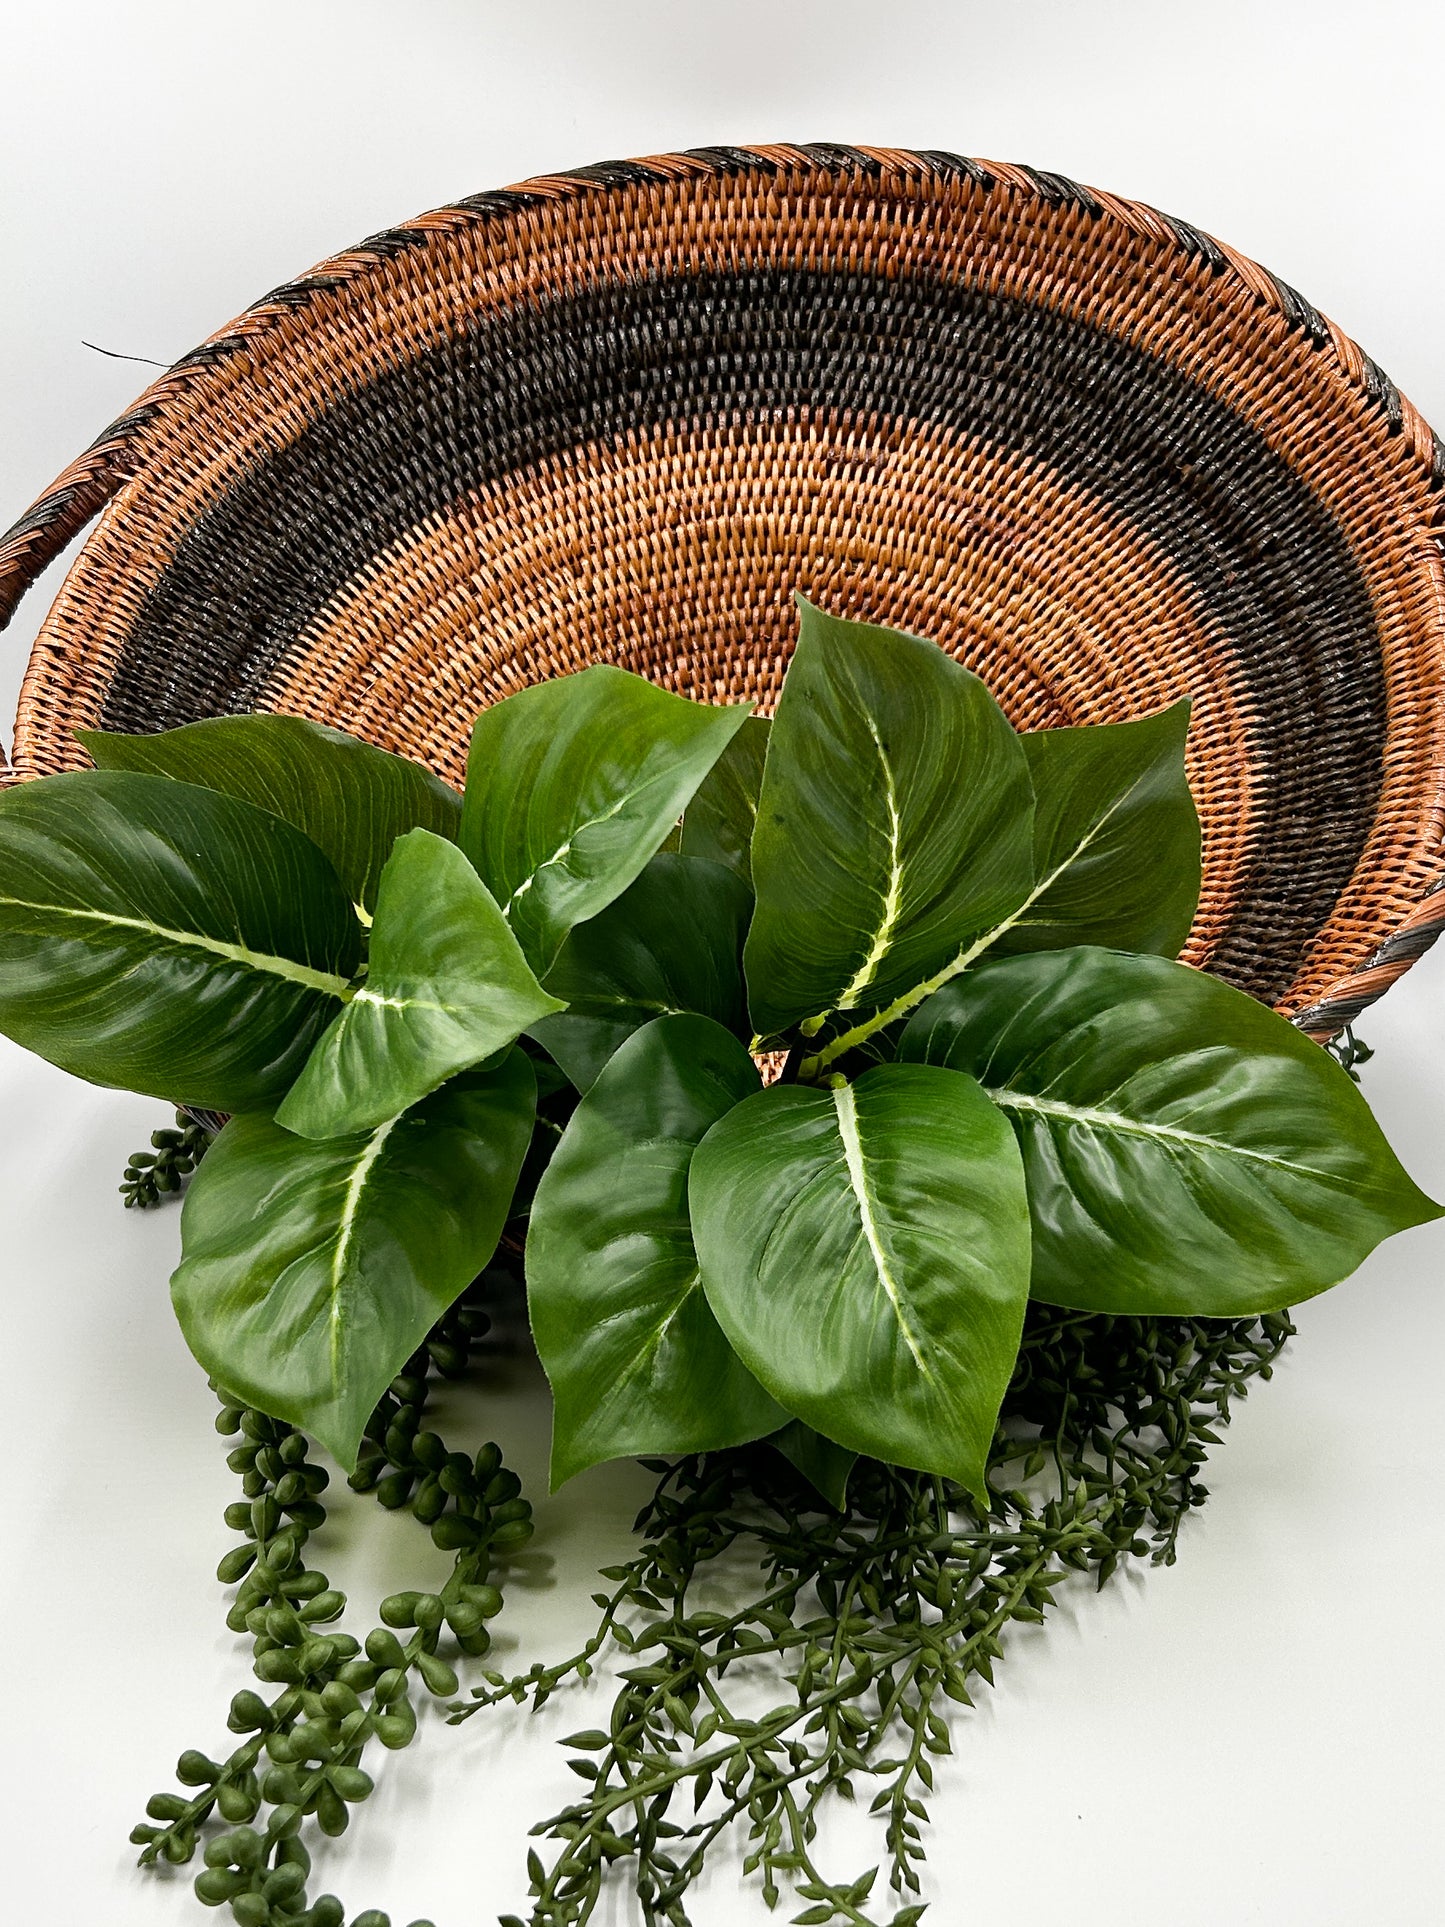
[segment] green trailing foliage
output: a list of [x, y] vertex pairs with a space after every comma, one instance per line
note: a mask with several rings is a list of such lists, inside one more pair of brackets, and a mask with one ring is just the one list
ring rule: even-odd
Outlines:
[[[403, 1591], [380, 1602], [380, 1622], [361, 1640], [338, 1629], [348, 1602], [305, 1557], [308, 1541], [324, 1521], [328, 1472], [310, 1461], [305, 1435], [224, 1392], [216, 1430], [236, 1441], [228, 1456], [245, 1495], [224, 1515], [238, 1542], [219, 1562], [218, 1579], [235, 1590], [226, 1623], [249, 1638], [257, 1686], [234, 1695], [227, 1723], [231, 1738], [213, 1754], [187, 1748], [176, 1764], [180, 1790], [155, 1794], [131, 1836], [143, 1865], [205, 1862], [194, 1887], [208, 1906], [228, 1905], [239, 1927], [344, 1927], [345, 1909], [334, 1894], [307, 1900], [308, 1834], [340, 1835], [373, 1789], [374, 1754], [404, 1748], [415, 1738], [419, 1695], [450, 1703], [459, 1689], [453, 1659], [480, 1658], [491, 1646], [490, 1624], [504, 1602], [496, 1579], [532, 1536], [531, 1509], [494, 1443], [471, 1455], [453, 1452], [423, 1423], [435, 1378], [461, 1378], [489, 1328], [488, 1279], [458, 1301], [409, 1359], [369, 1419], [353, 1488], [372, 1492], [384, 1507], [412, 1512], [438, 1547], [455, 1555], [453, 1571], [439, 1592]], [[371, 1909], [352, 1917], [351, 1927], [390, 1927], [386, 1915]]]
[[[637, 1894], [645, 1927], [687, 1927], [689, 1895], [713, 1852], [737, 1836], [767, 1906], [790, 1894], [816, 1923], [916, 1927], [936, 1765], [950, 1750], [950, 1720], [991, 1680], [1011, 1627], [1044, 1619], [1060, 1584], [1088, 1573], [1100, 1587], [1130, 1557], [1173, 1563], [1183, 1521], [1208, 1498], [1200, 1473], [1235, 1400], [1270, 1369], [1292, 1328], [1284, 1314], [1232, 1321], [1113, 1318], [1031, 1306], [989, 1461], [988, 1504], [948, 1480], [838, 1453], [794, 1424], [762, 1445], [659, 1461], [635, 1556], [603, 1572], [596, 1630], [574, 1655], [509, 1676], [492, 1671], [458, 1704], [456, 1665], [485, 1658], [507, 1561], [532, 1535], [531, 1511], [494, 1445], [459, 1454], [423, 1425], [432, 1382], [464, 1376], [490, 1325], [488, 1305], [516, 1288], [498, 1272], [461, 1297], [388, 1389], [368, 1424], [353, 1488], [414, 1516], [457, 1561], [441, 1591], [392, 1594], [364, 1642], [339, 1630], [347, 1601], [304, 1556], [325, 1515], [326, 1476], [297, 1430], [224, 1396], [217, 1422], [244, 1493], [225, 1515], [238, 1540], [217, 1571], [234, 1591], [227, 1624], [249, 1639], [258, 1686], [233, 1697], [225, 1746], [180, 1755], [177, 1790], [154, 1795], [132, 1836], [144, 1864], [203, 1862], [197, 1895], [247, 1927], [344, 1927], [347, 1912], [335, 1894], [307, 1897], [311, 1835], [344, 1833], [386, 1755], [414, 1739], [418, 1693], [446, 1699], [457, 1722], [508, 1702], [536, 1707], [606, 1670], [607, 1723], [563, 1741], [586, 1790], [532, 1830], [556, 1851], [529, 1855], [530, 1927], [581, 1927], [620, 1878]], [[878, 1864], [838, 1875], [821, 1865], [818, 1830], [826, 1806], [837, 1799], [866, 1804], [877, 1825]], [[351, 1927], [391, 1927], [372, 1909], [351, 1917]], [[717, 1609], [718, 1574], [743, 1604]], [[772, 1681], [775, 1704], [756, 1713], [761, 1680]]]
[[[528, 1856], [531, 1898], [526, 1927], [582, 1927], [619, 1879], [636, 1892], [644, 1927], [688, 1927], [690, 1893], [718, 1844], [737, 1836], [765, 1904], [804, 1903], [792, 1920], [863, 1927], [914, 1927], [928, 1904], [919, 1897], [929, 1804], [954, 1713], [991, 1682], [1011, 1627], [1044, 1619], [1062, 1582], [1087, 1573], [1101, 1586], [1131, 1556], [1172, 1564], [1182, 1523], [1208, 1496], [1199, 1474], [1235, 1399], [1269, 1369], [1292, 1328], [1282, 1314], [1235, 1321], [1092, 1317], [1033, 1305], [990, 1458], [989, 1506], [949, 1480], [861, 1459], [852, 1473], [846, 1513], [823, 1507], [807, 1484], [778, 1477], [778, 1460], [756, 1448], [657, 1465], [658, 1488], [642, 1515], [643, 1546], [623, 1565], [605, 1570], [596, 1632], [575, 1655], [510, 1677], [493, 1672], [458, 1719], [507, 1700], [537, 1708], [612, 1657], [617, 1663], [605, 1722], [563, 1741], [584, 1791], [532, 1830], [556, 1851]], [[869, 1866], [868, 1826], [849, 1823], [855, 1862], [841, 1875], [822, 1866], [817, 1833], [825, 1809], [843, 1799], [875, 1816], [881, 1859]], [[754, 1575], [744, 1604], [728, 1612], [717, 1607], [717, 1571]], [[762, 1683], [772, 1703], [756, 1711]]]
[[1346, 1026], [1335, 1038], [1327, 1042], [1326, 1049], [1340, 1064], [1353, 1083], [1359, 1085], [1361, 1081], [1357, 1066], [1370, 1061], [1375, 1054], [1374, 1050], [1354, 1034], [1352, 1026]]

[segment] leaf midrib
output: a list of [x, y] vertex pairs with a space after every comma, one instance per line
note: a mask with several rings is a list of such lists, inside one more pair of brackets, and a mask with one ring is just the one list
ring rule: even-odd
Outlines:
[[3, 896], [0, 907], [25, 910], [52, 917], [69, 918], [119, 929], [127, 929], [186, 948], [200, 949], [246, 967], [263, 971], [343, 999], [349, 986], [345, 978], [269, 953], [262, 953], [196, 932], [181, 932], [145, 919], [128, 917], [112, 912], [36, 902]]
[[985, 1087], [988, 1096], [1003, 1109], [1036, 1113], [1088, 1128], [1186, 1146], [1256, 1163], [1328, 1184], [1340, 1182], [1336, 1175], [1269, 1153], [1180, 1127], [1131, 1118], [1122, 1113], [1045, 1098], [1000, 1087]]
[[574, 825], [552, 854], [534, 865], [513, 890], [502, 908], [503, 915], [510, 921], [513, 909], [534, 887], [543, 871], [564, 863], [571, 854], [578, 840], [589, 831], [615, 819], [628, 805], [667, 780], [670, 771], [664, 770], [654, 774], [632, 788], [626, 788], [607, 809]]
[[888, 817], [888, 884], [883, 896], [882, 911], [867, 954], [838, 998], [835, 1009], [852, 1009], [860, 995], [874, 980], [891, 947], [901, 912], [903, 872], [901, 859], [902, 823], [892, 770], [886, 750], [872, 717], [864, 707], [863, 719], [878, 756]]
[[863, 1231], [877, 1275], [892, 1306], [899, 1328], [921, 1374], [930, 1385], [934, 1382], [933, 1372], [920, 1347], [907, 1315], [898, 1286], [892, 1275], [875, 1218], [853, 1087], [844, 1084], [831, 1092], [845, 1155], [849, 1182], [857, 1201]]
[[[1142, 776], [1116, 797], [1067, 854], [1045, 877], [1039, 880], [1016, 910], [963, 948], [932, 975], [898, 995], [888, 1006], [830, 1041], [821, 1051], [804, 1062], [799, 1074], [814, 1077], [849, 1050], [856, 1048], [882, 1029], [904, 1017], [972, 965], [1007, 932], [1025, 920], [1025, 913], [1081, 858], [1139, 786]], [[835, 1008], [846, 1008], [842, 1001]]]
[[372, 1133], [354, 1165], [345, 1190], [330, 1271], [328, 1314], [328, 1348], [331, 1382], [339, 1391], [342, 1383], [341, 1349], [344, 1340], [343, 1321], [343, 1291], [347, 1266], [366, 1183], [394, 1126], [399, 1122], [399, 1115], [389, 1119]]
[[352, 1001], [355, 1006], [368, 1006], [397, 1011], [416, 1009], [458, 1018], [473, 1014], [471, 1006], [445, 1004], [435, 1001], [417, 997], [400, 997], [378, 992], [367, 987], [358, 991]]
[[[660, 1318], [656, 1316], [656, 1307], [652, 1311], [644, 1310], [639, 1321], [644, 1333], [643, 1343], [629, 1348], [631, 1354], [606, 1395], [606, 1406], [615, 1406], [618, 1395], [625, 1391], [643, 1374], [649, 1372], [670, 1330], [691, 1297], [702, 1289], [700, 1271], [694, 1261], [690, 1269], [688, 1282]], [[614, 1321], [603, 1320], [603, 1327], [609, 1322], [624, 1323], [629, 1314], [619, 1311]]]

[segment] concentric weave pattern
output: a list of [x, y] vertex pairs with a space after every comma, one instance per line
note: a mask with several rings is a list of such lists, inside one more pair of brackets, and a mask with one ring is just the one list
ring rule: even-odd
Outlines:
[[1191, 773], [1206, 826], [1206, 888], [1187, 956], [1326, 1033], [1352, 1017], [1441, 927], [1444, 606], [1439, 535], [1445, 465], [1427, 428], [1350, 342], [1266, 272], [1163, 216], [1029, 171], [926, 155], [780, 147], [620, 164], [477, 198], [368, 243], [266, 300], [157, 382], [0, 544], [0, 602], [6, 615], [41, 565], [108, 501], [37, 642], [16, 725], [17, 777], [77, 764], [76, 724], [145, 729], [242, 709], [277, 708], [327, 719], [459, 776], [475, 709], [528, 681], [610, 659], [700, 698], [774, 700], [794, 629], [791, 594], [937, 638], [987, 678], [1020, 727], [1128, 718], [1192, 694]]

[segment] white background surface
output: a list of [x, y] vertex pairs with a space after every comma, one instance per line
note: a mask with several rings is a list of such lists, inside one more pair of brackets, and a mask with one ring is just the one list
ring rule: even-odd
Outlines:
[[[0, 522], [9, 521], [142, 385], [148, 371], [86, 351], [81, 339], [164, 362], [322, 254], [451, 197], [574, 163], [712, 142], [812, 138], [942, 147], [1037, 164], [1161, 205], [1266, 261], [1354, 334], [1435, 422], [1445, 424], [1445, 120], [1438, 109], [1445, 17], [1429, 0], [1299, 4], [920, 4], [918, 0], [497, 5], [494, 0], [252, 0], [243, 7], [137, 0], [2, 6]], [[1343, 1288], [1306, 1308], [1287, 1364], [1241, 1408], [1176, 1566], [1072, 1598], [1046, 1633], [1017, 1640], [993, 1699], [961, 1719], [935, 1811], [932, 1920], [1124, 1927], [1435, 1927], [1445, 1884], [1445, 1603], [1444, 1227], [1400, 1238]], [[124, 1834], [183, 1746], [221, 1747], [225, 1703], [249, 1678], [212, 1575], [235, 1485], [211, 1428], [212, 1403], [173, 1326], [166, 1295], [178, 1214], [123, 1214], [114, 1190], [125, 1154], [167, 1117], [158, 1105], [76, 1084], [6, 1045], [0, 1051], [0, 1188], [4, 1284], [0, 1805], [6, 1918], [56, 1927], [160, 1927], [202, 1918], [185, 1881], [131, 1872]], [[509, 1715], [453, 1731], [429, 1724], [323, 1867], [348, 1902], [465, 1927], [522, 1905], [524, 1827], [568, 1796], [562, 1755]], [[643, 1475], [596, 1471], [542, 1506], [534, 1583], [509, 1595], [500, 1650], [525, 1662], [561, 1651], [596, 1563], [620, 1556]], [[1369, 1019], [1371, 1100], [1415, 1177], [1445, 1196], [1445, 956], [1436, 954]], [[354, 1501], [316, 1547], [365, 1627], [379, 1592], [418, 1581], [429, 1551], [417, 1528]], [[498, 1434], [541, 1491], [547, 1415], [538, 1382], [522, 1373], [458, 1408], [458, 1437]], [[698, 1904], [698, 1927], [742, 1927], [764, 1913], [729, 1871]], [[0, 675], [6, 716], [34, 624], [59, 582], [53, 571], [5, 640]], [[595, 1723], [595, 1701], [561, 1708], [552, 1735]], [[842, 1866], [867, 1864], [857, 1837], [841, 1841]], [[613, 1927], [636, 1917], [624, 1899], [602, 1916]]]

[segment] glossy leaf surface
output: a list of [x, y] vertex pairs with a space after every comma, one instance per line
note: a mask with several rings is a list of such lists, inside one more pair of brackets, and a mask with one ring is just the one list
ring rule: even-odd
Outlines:
[[536, 1191], [527, 1242], [528, 1297], [533, 1334], [555, 1396], [552, 1470], [554, 1486], [591, 1464], [628, 1454], [694, 1452], [738, 1444], [773, 1432], [785, 1416], [731, 1351], [701, 1289], [687, 1208], [688, 1171], [695, 1146], [717, 1119], [759, 1086], [758, 1074], [743, 1044], [706, 1018], [670, 1015], [651, 1023], [624, 1043], [579, 1104]]
[[546, 976], [569, 929], [605, 908], [631, 883], [668, 834], [696, 789], [742, 724], [747, 710], [697, 705], [611, 665], [595, 665], [581, 672], [521, 691], [481, 713], [472, 736], [461, 843], [502, 908], [538, 976]]
[[661, 1015], [689, 1012], [709, 1017], [745, 1037], [747, 1016], [741, 954], [752, 906], [751, 892], [736, 874], [711, 861], [665, 853], [654, 856], [631, 886], [615, 902], [569, 934], [547, 979], [547, 989], [566, 1002], [567, 1010], [531, 1026], [529, 1033], [554, 1056], [579, 1090], [586, 1090], [619, 1045], [638, 1028]]
[[1174, 957], [1185, 942], [1197, 907], [1201, 876], [1200, 829], [1183, 762], [1190, 706], [1185, 702], [1135, 722], [1033, 732], [1021, 736], [1036, 795], [1035, 836], [1036, 892], [994, 946], [1000, 955], [1089, 944]]
[[884, 1065], [837, 1089], [775, 1085], [733, 1109], [710, 1131], [695, 1153], [690, 1180], [691, 1217], [707, 1295], [730, 1342], [755, 1375], [788, 1411], [842, 1446], [892, 1462], [952, 1476], [980, 1495], [996, 1416], [1014, 1364], [1028, 1292], [1029, 1231], [1021, 1161], [1006, 1120], [971, 1079], [929, 1065]]
[[766, 718], [750, 715], [724, 751], [686, 808], [680, 838], [681, 852], [724, 864], [751, 885], [751, 841], [755, 826], [770, 725]]
[[224, 792], [266, 810], [299, 827], [327, 855], [353, 901], [372, 908], [380, 873], [396, 837], [418, 826], [455, 841], [460, 828], [461, 798], [423, 766], [338, 730], [297, 717], [267, 714], [213, 718], [148, 735], [80, 730], [75, 733], [99, 768], [145, 772]]
[[532, 1129], [535, 1089], [531, 1065], [516, 1049], [496, 1071], [462, 1075], [408, 1114], [374, 1131], [321, 1141], [296, 1138], [267, 1118], [233, 1118], [213, 1145], [187, 1192], [182, 1215], [182, 1261], [172, 1280], [172, 1297], [186, 1340], [204, 1368], [247, 1402], [309, 1431], [351, 1470], [365, 1423], [384, 1390], [438, 1318], [487, 1263], [498, 1241]]
[[278, 1124], [303, 1136], [322, 1138], [374, 1127], [412, 1106], [455, 1073], [479, 1063], [512, 1043], [527, 1025], [562, 1006], [538, 984], [495, 901], [459, 848], [423, 829], [399, 838], [381, 876], [370, 943], [368, 977], [322, 1038], [276, 1114]]
[[978, 933], [997, 924], [1021, 904], [1033, 884], [1032, 791], [1021, 742], [981, 681], [930, 643], [884, 629], [836, 620], [804, 604], [800, 637], [772, 726], [751, 854], [757, 906], [747, 945], [746, 968], [752, 1019], [760, 1036], [831, 1009], [878, 1009], [931, 975]]
[[837, 1511], [846, 1507], [848, 1480], [859, 1455], [827, 1439], [800, 1421], [793, 1420], [767, 1440], [815, 1489]]
[[900, 1043], [902, 1057], [973, 1073], [1011, 1118], [1023, 1149], [1033, 1223], [1033, 1292], [1046, 1302], [1109, 1313], [1230, 1316], [1283, 1307], [1325, 1289], [1350, 1274], [1382, 1238], [1441, 1214], [1403, 1171], [1358, 1090], [1323, 1050], [1267, 1008], [1212, 978], [1163, 959], [1084, 949], [1041, 953], [981, 966], [939, 992], [914, 1015]]
[[39, 779], [0, 794], [0, 1031], [70, 1072], [97, 1082], [225, 1111], [269, 1108], [282, 1096], [335, 1010], [360, 959], [360, 927], [335, 873], [317, 847], [288, 823], [231, 797], [144, 774], [84, 772]]

